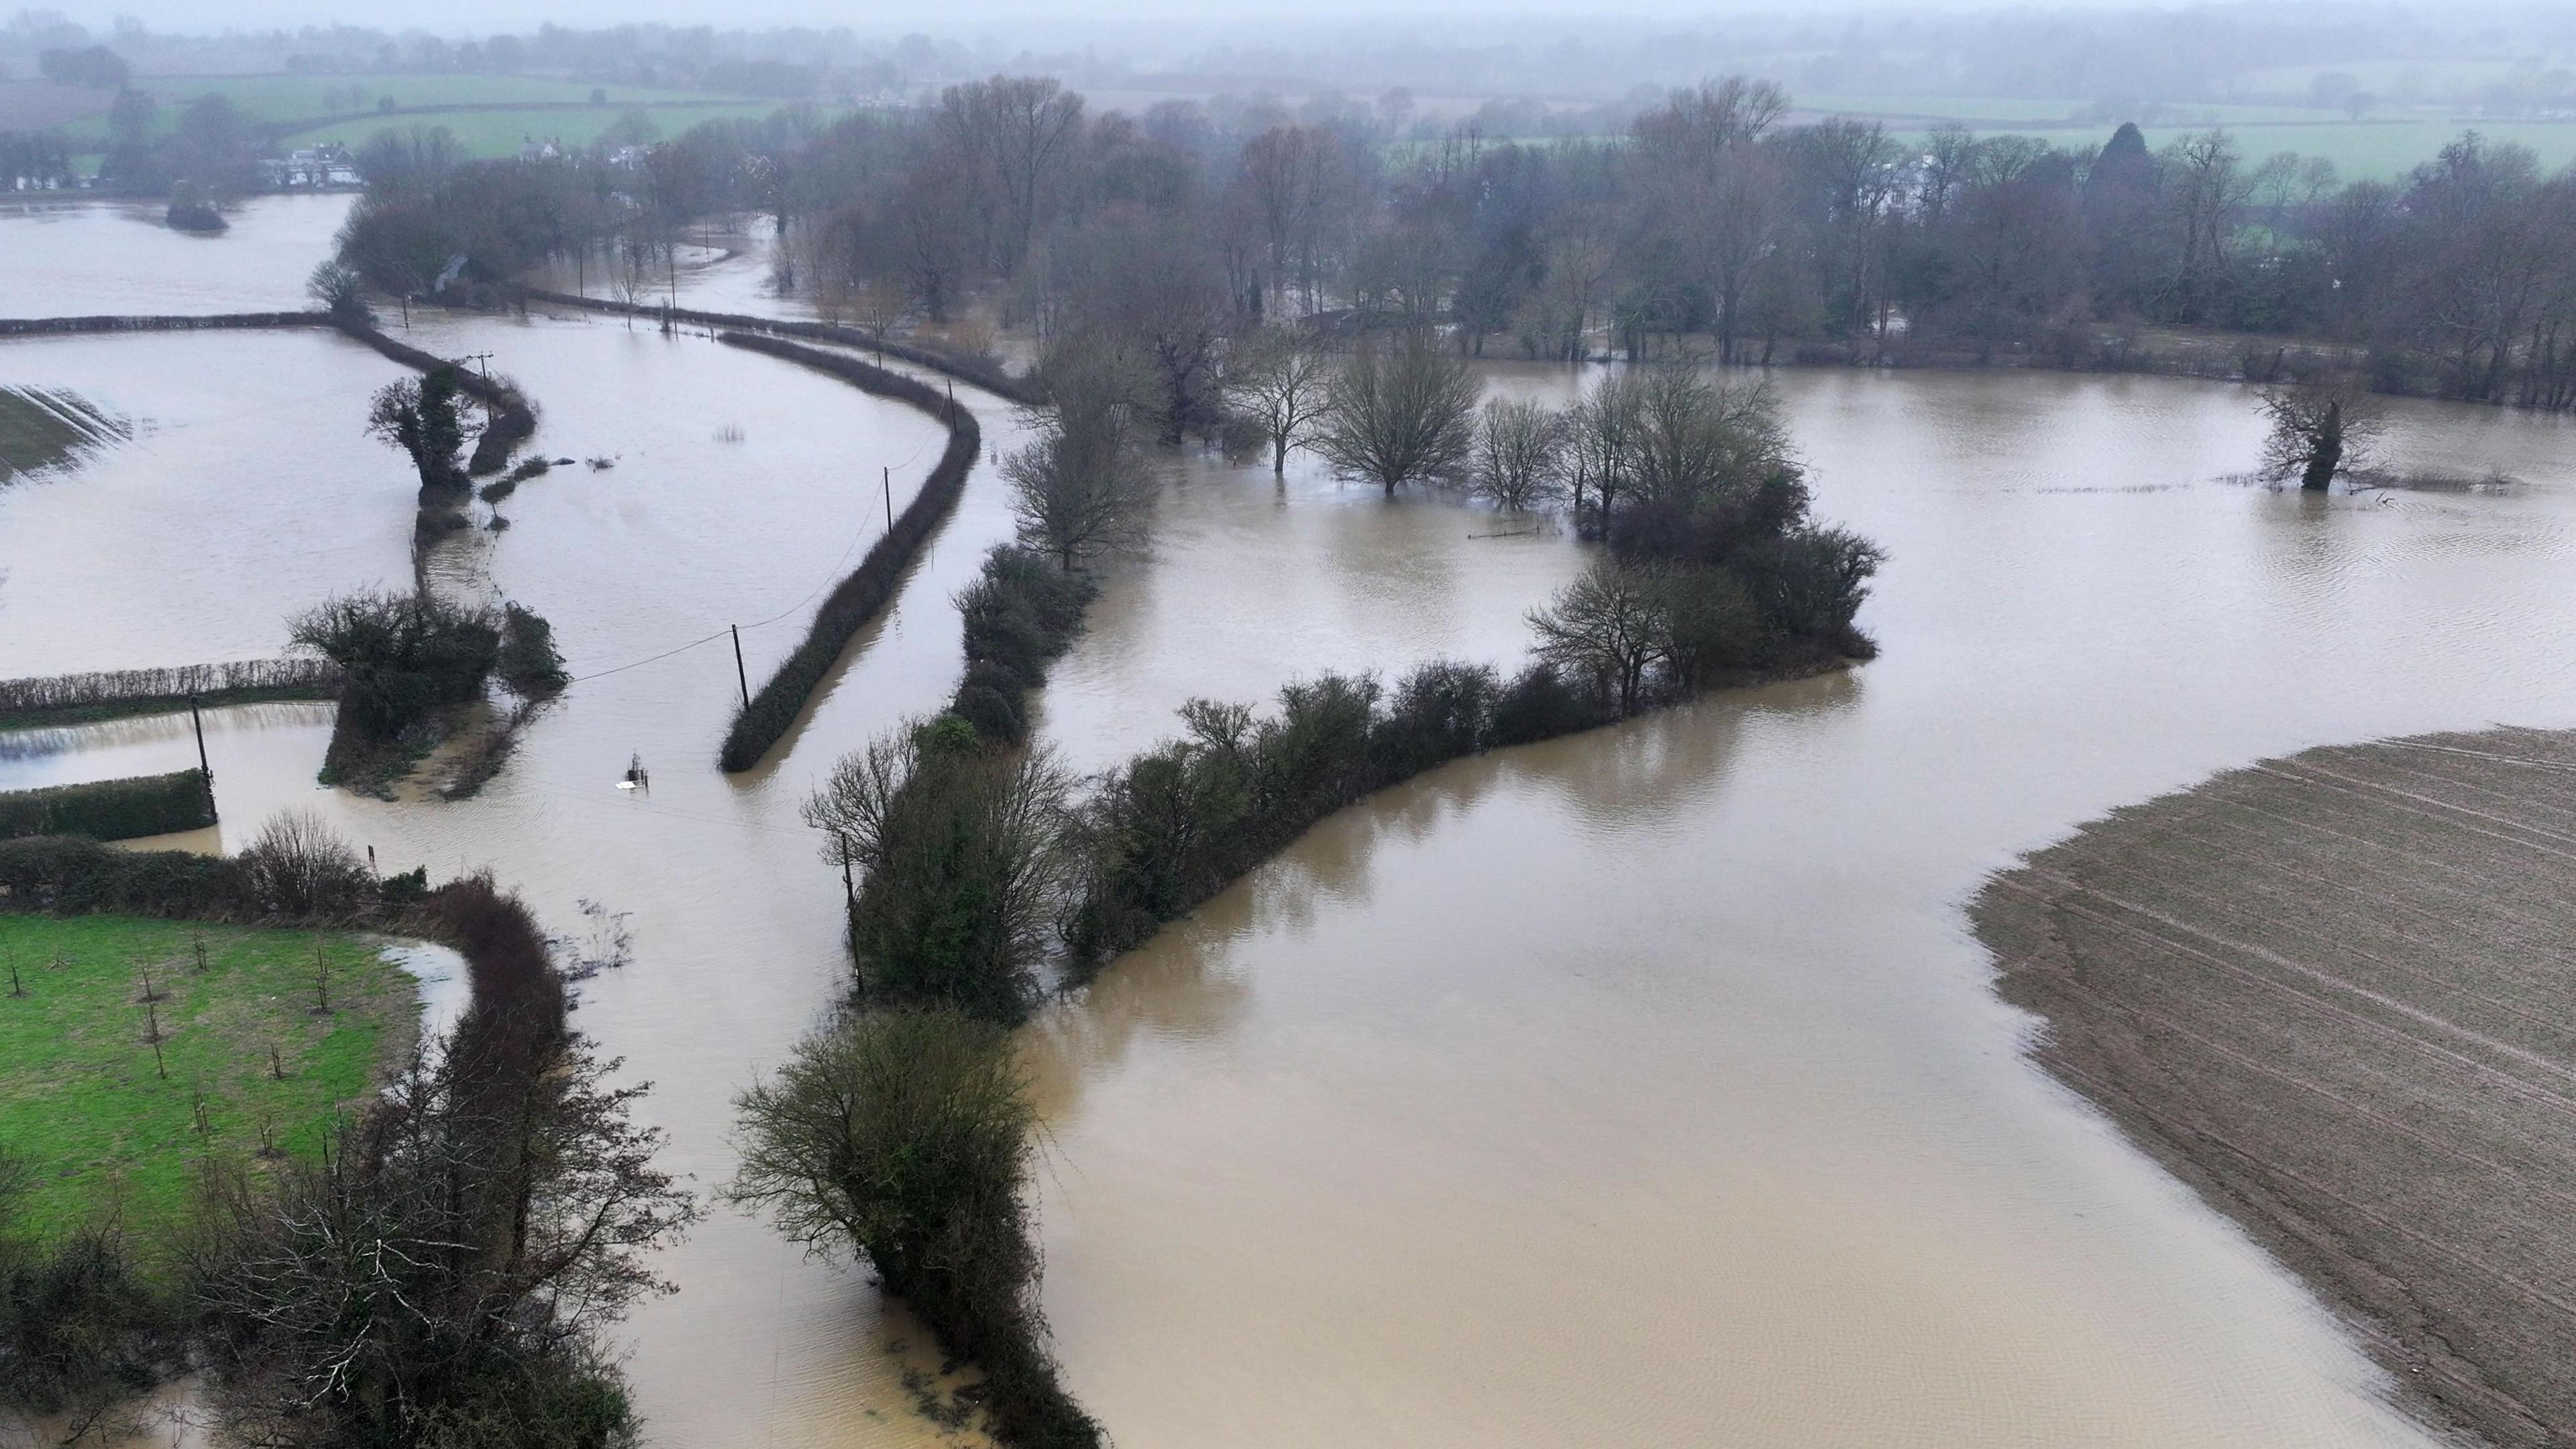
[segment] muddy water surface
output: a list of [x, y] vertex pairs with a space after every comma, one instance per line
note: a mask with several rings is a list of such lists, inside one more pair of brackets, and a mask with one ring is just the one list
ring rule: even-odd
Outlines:
[[[2420, 1441], [2349, 1337], [2268, 1260], [2020, 1059], [2025, 1022], [1995, 1004], [1957, 909], [1984, 873], [2097, 812], [2249, 757], [2376, 732], [2576, 716], [2570, 432], [2494, 413], [2408, 408], [2396, 444], [2412, 460], [2526, 477], [2508, 493], [2304, 499], [2212, 480], [2252, 458], [2261, 427], [2238, 391], [2154, 380], [1808, 375], [1782, 380], [1824, 513], [1880, 537], [1895, 557], [1863, 619], [1887, 652], [1862, 670], [1711, 701], [1618, 730], [1461, 763], [1334, 819], [1029, 1034], [1055, 1144], [1043, 1185], [1050, 1309], [1073, 1387], [1127, 1446], [1565, 1443], [2331, 1445]], [[913, 481], [937, 453], [933, 425], [824, 379], [690, 337], [546, 321], [425, 324], [425, 346], [494, 353], [545, 407], [542, 449], [618, 463], [546, 477], [501, 507], [514, 526], [440, 559], [448, 583], [517, 597], [551, 617], [580, 681], [479, 800], [390, 806], [313, 791], [322, 711], [226, 711], [209, 738], [230, 837], [281, 804], [318, 804], [397, 867], [494, 868], [569, 932], [584, 898], [633, 914], [635, 964], [588, 983], [577, 1023], [655, 1087], [675, 1164], [711, 1183], [727, 1172], [726, 1099], [810, 1023], [836, 990], [837, 883], [793, 809], [836, 754], [944, 697], [958, 667], [951, 593], [1006, 524], [989, 470], [782, 758], [739, 782], [709, 767], [731, 700], [729, 644], [691, 642], [738, 621], [757, 677], [870, 524], [877, 466]], [[1524, 610], [1583, 563], [1581, 545], [1471, 509], [1189, 459], [1172, 464], [1155, 552], [1121, 569], [1044, 702], [1044, 736], [1087, 769], [1151, 743], [1190, 694], [1254, 699], [1298, 672], [1517, 654]], [[898, 1380], [921, 1338], [845, 1268], [806, 1262], [756, 1223], [720, 1215], [666, 1263], [683, 1291], [638, 1317], [634, 1378], [665, 1444], [900, 1443], [927, 1437]], [[213, 656], [237, 631], [238, 579], [185, 603], [146, 597], [104, 563], [0, 594], [0, 674]], [[0, 759], [0, 785], [179, 764], [185, 733], [146, 721], [50, 734]], [[0, 569], [50, 568], [21, 522], [25, 491], [0, 497]], [[205, 554], [255, 556], [264, 540], [215, 507], [198, 516]], [[399, 574], [409, 494], [396, 489], [379, 523], [378, 572]], [[1560, 397], [1565, 372], [1496, 368], [1497, 388]], [[106, 515], [92, 537], [42, 535], [103, 559], [134, 524]], [[655, 772], [648, 798], [610, 788], [631, 750]]]
[[0, 200], [0, 318], [113, 314], [190, 314], [311, 309], [305, 286], [314, 266], [326, 256], [354, 198], [353, 194], [252, 196], [225, 214], [230, 226], [222, 233], [201, 236], [167, 227], [162, 203], [62, 197]]

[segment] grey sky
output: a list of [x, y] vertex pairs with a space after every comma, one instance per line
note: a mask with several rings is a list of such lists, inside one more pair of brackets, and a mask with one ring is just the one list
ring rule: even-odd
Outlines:
[[[1062, 46], [1095, 27], [1108, 32], [1151, 30], [1174, 16], [1201, 39], [1233, 23], [1277, 32], [1283, 40], [1317, 19], [1438, 27], [1454, 37], [1462, 32], [1434, 7], [1403, 14], [1370, 0], [1238, 0], [1222, 4], [1189, 4], [1166, 0], [1083, 0], [1072, 6], [1027, 0], [892, 0], [884, 4], [831, 0], [104, 0], [56, 0], [49, 6], [102, 31], [116, 14], [132, 15], [154, 29], [191, 33], [340, 22], [386, 29], [423, 28], [447, 35], [533, 28], [544, 21], [589, 28], [639, 20], [736, 28], [788, 24], [847, 27], [866, 33], [920, 29], [958, 38], [987, 33], [1010, 42], [1014, 31], [1026, 32], [1032, 44]], [[1828, 0], [1794, 4], [1631, 3], [1608, 7], [1569, 5], [1563, 0], [1495, 0], [1472, 9], [1483, 23], [1504, 15], [1567, 32], [1646, 19], [1663, 26], [1683, 26], [1728, 14], [1812, 14], [1820, 10], [1993, 9], [1996, 0]], [[2140, 0], [2053, 0], [2049, 8], [2140, 10]]]

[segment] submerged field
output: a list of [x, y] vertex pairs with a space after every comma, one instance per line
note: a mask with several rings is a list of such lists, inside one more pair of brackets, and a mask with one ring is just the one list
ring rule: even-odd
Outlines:
[[193, 1180], [207, 1161], [259, 1161], [264, 1143], [279, 1152], [310, 1156], [331, 1129], [337, 1110], [362, 1096], [382, 1061], [409, 1042], [417, 1026], [415, 983], [373, 943], [344, 933], [254, 929], [99, 916], [63, 919], [0, 914], [0, 1142], [32, 1168], [34, 1187], [25, 1207], [29, 1227], [46, 1234], [110, 1212], [151, 1243], [183, 1220]]
[[2365, 1316], [2371, 1342], [2389, 1367], [2500, 1444], [2558, 1444], [2576, 1433], [2576, 1239], [2566, 1227], [2576, 1196], [2576, 908], [2576, 734], [2510, 729], [2323, 748], [2225, 773], [2196, 789], [2116, 812], [1992, 882], [1972, 909], [1980, 935], [1997, 953], [2003, 995], [2046, 1019], [2039, 1058], [2338, 1303]]

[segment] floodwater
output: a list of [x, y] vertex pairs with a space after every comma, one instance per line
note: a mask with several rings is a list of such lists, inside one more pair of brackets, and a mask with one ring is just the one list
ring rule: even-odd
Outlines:
[[[1459, 763], [1346, 812], [1045, 1017], [1027, 1036], [1052, 1140], [1041, 1182], [1049, 1307], [1072, 1388], [1125, 1445], [2337, 1445], [2424, 1443], [2354, 1342], [2286, 1273], [2020, 1057], [2029, 1022], [1995, 1002], [1959, 909], [1985, 873], [2093, 815], [2228, 765], [2330, 739], [2576, 716], [2576, 475], [2566, 426], [2462, 408], [2402, 408], [2397, 461], [2526, 480], [2508, 491], [2302, 498], [2220, 480], [2254, 458], [2262, 427], [2242, 391], [2166, 379], [1805, 373], [1780, 382], [1824, 514], [1879, 537], [1894, 557], [1862, 619], [1886, 652], [1854, 672], [1726, 696], [1597, 734]], [[493, 869], [568, 934], [585, 899], [632, 915], [634, 964], [585, 984], [576, 1023], [654, 1089], [673, 1164], [710, 1186], [728, 1173], [727, 1097], [777, 1059], [837, 991], [838, 882], [794, 808], [839, 752], [943, 700], [959, 668], [952, 593], [1008, 524], [989, 468], [781, 757], [740, 781], [711, 768], [735, 683], [725, 625], [739, 621], [756, 678], [881, 520], [880, 465], [905, 489], [937, 454], [929, 421], [773, 360], [609, 321], [442, 319], [415, 339], [450, 354], [487, 351], [541, 403], [544, 452], [618, 461], [540, 478], [500, 508], [513, 527], [439, 556], [447, 585], [507, 593], [550, 617], [578, 681], [477, 800], [391, 805], [314, 790], [326, 712], [278, 706], [215, 712], [208, 733], [229, 845], [277, 807], [315, 805], [396, 868]], [[1318, 668], [1400, 669], [1438, 653], [1510, 663], [1527, 644], [1521, 613], [1584, 563], [1583, 545], [1470, 508], [1190, 457], [1171, 463], [1152, 554], [1121, 567], [1044, 699], [1043, 737], [1085, 769], [1151, 744], [1191, 694], [1253, 699]], [[391, 455], [358, 451], [303, 489], [325, 499], [297, 542], [370, 554], [277, 580], [274, 547], [288, 485], [260, 454], [205, 459], [183, 504], [210, 568], [182, 595], [138, 583], [114, 561], [155, 510], [74, 507], [84, 487], [110, 497], [123, 452], [0, 500], [0, 675], [271, 652], [277, 595], [403, 575], [410, 500]], [[663, 1263], [682, 1291], [636, 1317], [633, 1379], [660, 1443], [723, 1446], [931, 1442], [898, 1380], [927, 1345], [846, 1266], [808, 1262], [755, 1221], [720, 1212]], [[43, 733], [0, 755], [0, 786], [176, 767], [194, 754], [183, 724], [146, 720]], [[197, 338], [127, 338], [135, 382], [115, 404], [175, 438]], [[0, 352], [1, 379], [97, 391], [50, 342]], [[314, 435], [354, 426], [367, 378], [300, 398]], [[683, 304], [754, 295], [749, 256], [691, 274]], [[1495, 367], [1496, 389], [1563, 397], [1566, 370]], [[649, 797], [612, 788], [631, 750], [654, 771]], [[993, 404], [986, 435], [1010, 446], [1010, 410]], [[232, 369], [246, 408], [272, 384]]]
[[304, 288], [313, 268], [325, 258], [355, 196], [342, 193], [251, 196], [226, 214], [230, 226], [222, 233], [201, 236], [167, 227], [161, 203], [59, 196], [0, 199], [0, 318], [117, 314], [186, 315], [313, 308]]

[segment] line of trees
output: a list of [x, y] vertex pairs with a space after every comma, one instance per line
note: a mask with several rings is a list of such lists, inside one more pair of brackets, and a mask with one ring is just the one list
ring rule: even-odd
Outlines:
[[1945, 125], [1912, 142], [1862, 120], [1788, 126], [1789, 96], [1774, 85], [1732, 78], [1670, 93], [1615, 139], [1497, 144], [1466, 128], [1433, 142], [1385, 146], [1363, 111], [1308, 121], [1182, 101], [1102, 114], [1049, 78], [1000, 76], [946, 89], [935, 102], [822, 122], [808, 110], [694, 128], [623, 171], [604, 158], [421, 167], [376, 187], [349, 232], [350, 257], [380, 285], [412, 289], [456, 254], [496, 281], [546, 257], [597, 258], [621, 246], [662, 257], [690, 218], [729, 208], [770, 214], [782, 233], [780, 284], [875, 327], [951, 320], [974, 298], [1045, 340], [1076, 333], [1120, 338], [1156, 379], [1151, 434], [1168, 441], [1215, 423], [1229, 373], [1264, 323], [1333, 336], [1435, 330], [1459, 350], [1569, 359], [1607, 347], [1637, 358], [1690, 346], [1728, 361], [2017, 359], [2070, 367], [2138, 365], [2140, 328], [2163, 324], [2310, 337], [2367, 355], [2374, 387], [2552, 409], [2576, 405], [2569, 324], [2576, 319], [2576, 178], [2545, 174], [2528, 150], [2466, 134], [2398, 184], [2342, 182], [2328, 163], [2287, 153], [2258, 158], [2216, 129], [2153, 150], [2132, 124], [2095, 152]]

